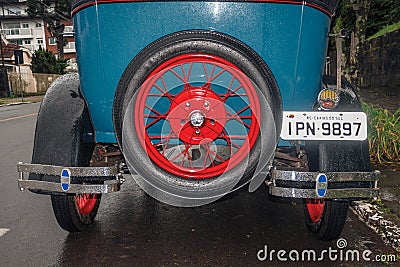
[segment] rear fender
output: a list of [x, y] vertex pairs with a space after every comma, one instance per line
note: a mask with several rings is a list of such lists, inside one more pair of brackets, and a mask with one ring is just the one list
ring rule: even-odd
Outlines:
[[[39, 111], [36, 127], [32, 160], [32, 163], [41, 164], [63, 166], [88, 166], [95, 145], [94, 132], [89, 113], [85, 100], [80, 92], [79, 85], [79, 78], [78, 74], [67, 74], [57, 79], [48, 90], [44, 98]], [[30, 174], [29, 180], [50, 181], [59, 181], [61, 177], [46, 175]], [[34, 190], [35, 193], [54, 194], [50, 192]]]

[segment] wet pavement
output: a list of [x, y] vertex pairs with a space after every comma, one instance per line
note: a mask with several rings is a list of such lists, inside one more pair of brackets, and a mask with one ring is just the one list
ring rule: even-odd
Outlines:
[[[85, 232], [69, 234], [59, 228], [53, 215], [49, 197], [26, 192], [19, 192], [16, 181], [17, 177], [15, 164], [19, 161], [29, 161], [32, 149], [34, 128], [38, 104], [24, 105], [0, 108], [0, 146], [2, 150], [2, 159], [0, 163], [0, 197], [0, 266], [208, 266], [318, 266], [325, 264], [332, 266], [378, 266], [377, 262], [355, 261], [340, 260], [340, 255], [334, 260], [330, 260], [326, 253], [322, 262], [306, 261], [295, 262], [291, 261], [282, 262], [277, 259], [275, 252], [282, 249], [288, 251], [314, 250], [318, 253], [331, 249], [345, 253], [350, 250], [356, 250], [361, 253], [368, 248], [375, 255], [395, 254], [392, 248], [386, 246], [378, 235], [361, 221], [350, 210], [345, 229], [340, 237], [347, 245], [339, 248], [337, 242], [322, 242], [315, 239], [308, 233], [304, 223], [302, 203], [278, 202], [267, 195], [267, 189], [264, 185], [254, 193], [240, 192], [228, 196], [214, 203], [196, 208], [176, 208], [158, 202], [148, 196], [128, 177], [120, 192], [103, 196], [98, 216], [92, 228]], [[269, 253], [274, 249], [273, 260], [260, 261], [257, 257], [258, 252], [266, 248]]]

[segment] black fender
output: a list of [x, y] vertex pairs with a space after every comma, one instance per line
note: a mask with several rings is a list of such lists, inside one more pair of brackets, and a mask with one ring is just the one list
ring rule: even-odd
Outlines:
[[[310, 171], [322, 171], [326, 172], [333, 171], [341, 171], [346, 172], [359, 171], [370, 172], [371, 170], [368, 139], [363, 141], [312, 141], [306, 142], [306, 149], [314, 155], [309, 158]], [[342, 84], [340, 92], [340, 100], [338, 106], [331, 111], [362, 111], [361, 103], [353, 86], [346, 80], [342, 78]], [[336, 77], [332, 76], [324, 76], [323, 81], [324, 85], [329, 88], [336, 88]]]
[[[62, 75], [50, 86], [42, 102], [38, 115], [36, 126], [33, 151], [32, 159], [32, 163], [41, 164], [63, 166], [88, 166], [90, 161], [95, 144], [94, 132], [86, 102], [80, 91], [80, 85], [78, 73]], [[60, 177], [46, 175], [30, 174], [29, 180], [50, 181], [60, 181]], [[34, 190], [35, 193], [50, 194], [59, 194], [61, 193], [48, 192], [40, 190]]]

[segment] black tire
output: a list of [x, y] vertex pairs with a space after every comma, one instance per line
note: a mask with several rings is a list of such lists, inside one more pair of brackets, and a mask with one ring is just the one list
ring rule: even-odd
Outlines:
[[307, 206], [306, 200], [304, 200], [304, 209], [305, 219], [306, 225], [310, 232], [313, 233], [316, 238], [323, 241], [329, 241], [337, 239], [340, 235], [346, 222], [349, 205], [348, 201], [329, 200], [325, 200], [325, 204], [322, 216], [320, 220], [316, 222], [311, 219]]
[[[78, 232], [83, 231], [92, 225], [97, 214], [101, 199], [101, 194], [66, 194], [62, 195], [51, 195], [51, 201], [54, 214], [61, 228], [69, 232]], [[93, 152], [93, 146], [88, 146], [83, 142], [84, 128], [83, 120], [76, 122], [76, 126], [73, 130], [74, 139], [76, 143], [71, 147], [72, 155], [71, 162], [68, 166], [74, 167], [77, 166], [90, 166], [90, 159]], [[79, 208], [78, 203], [79, 199], [86, 201], [86, 207]]]
[[[143, 148], [137, 135], [129, 139], [129, 146], [124, 146], [122, 138], [123, 127], [135, 128], [135, 125], [124, 125], [125, 114], [129, 115], [133, 112], [126, 112], [131, 101], [136, 101], [135, 93], [139, 91], [140, 87], [154, 70], [162, 64], [173, 58], [192, 53], [205, 54], [219, 57], [237, 66], [245, 75], [249, 77], [259, 90], [258, 94], [265, 98], [265, 109], [271, 109], [274, 123], [266, 127], [263, 121], [259, 122], [264, 129], [271, 127], [276, 133], [280, 132], [282, 112], [280, 93], [272, 73], [260, 57], [246, 45], [231, 37], [217, 32], [203, 31], [186, 31], [176, 33], [162, 38], [151, 44], [132, 60], [121, 78], [115, 95], [113, 111], [113, 117], [116, 135], [125, 157], [133, 158], [132, 163], [136, 172], [143, 177], [154, 177], [151, 183], [157, 187], [161, 187], [170, 184], [177, 195], [194, 193], [193, 187], [198, 187], [198, 181], [192, 181], [168, 172], [158, 166], [149, 158], [148, 154]], [[269, 159], [259, 160], [262, 156], [261, 147], [261, 138], [257, 138], [248, 158], [248, 163], [244, 166], [238, 166], [228, 172], [225, 179], [221, 178], [222, 175], [201, 181], [201, 193], [215, 191], [215, 196], [231, 186], [232, 181], [238, 177], [242, 177], [241, 184], [246, 183], [252, 177], [259, 162], [267, 164]], [[275, 147], [266, 153], [272, 155]], [[273, 141], [276, 145], [278, 139], [276, 135]], [[137, 181], [142, 188], [147, 186]], [[148, 189], [148, 193], [154, 189]]]
[[[316, 141], [307, 142], [305, 147], [308, 157], [310, 171], [319, 172], [341, 172], [363, 171], [367, 172], [371, 171], [369, 156], [368, 140], [364, 141], [343, 141], [337, 142], [333, 141], [315, 142]], [[331, 241], [339, 237], [345, 224], [349, 207], [349, 200], [341, 200], [337, 199], [325, 200], [322, 215], [320, 220], [313, 219], [307, 206], [307, 202], [316, 200], [308, 200], [304, 199], [304, 208], [305, 220], [307, 228], [313, 233], [316, 238], [325, 241]], [[347, 81], [343, 79], [339, 106], [333, 111], [362, 111], [362, 108], [354, 89]], [[331, 76], [325, 76], [324, 83], [329, 87], [336, 87], [336, 78]], [[358, 187], [360, 186], [371, 187], [373, 184], [353, 184]]]
[[[89, 166], [90, 161], [94, 148], [94, 133], [89, 114], [84, 98], [81, 96], [79, 88], [79, 78], [77, 74], [69, 74], [63, 76], [56, 80], [48, 90], [40, 108], [36, 126], [34, 146], [33, 150], [32, 163], [71, 167], [76, 166]], [[97, 213], [101, 197], [101, 195], [84, 195], [87, 197], [94, 197], [94, 201], [88, 200], [84, 203], [91, 203], [91, 206], [86, 206], [86, 209], [81, 208], [86, 214], [82, 214], [77, 206], [76, 195], [42, 191], [34, 191], [35, 193], [50, 194], [53, 210], [56, 218], [60, 226], [65, 230], [71, 232], [75, 232], [84, 230], [92, 224]], [[45, 181], [58, 181], [60, 177], [45, 175], [30, 174], [30, 179]]]
[[78, 210], [76, 202], [75, 195], [69, 195], [61, 196], [51, 195], [51, 201], [54, 213], [58, 223], [59, 223], [60, 227], [69, 232], [79, 232], [85, 230], [92, 225], [97, 214], [100, 203], [101, 195], [99, 194], [93, 195], [97, 197], [96, 202], [94, 207], [89, 214], [83, 214]]

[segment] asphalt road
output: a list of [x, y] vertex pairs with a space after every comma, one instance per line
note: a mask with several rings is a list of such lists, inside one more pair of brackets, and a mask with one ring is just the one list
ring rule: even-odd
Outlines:
[[[350, 212], [346, 226], [341, 236], [347, 243], [346, 247], [338, 249], [336, 242], [321, 242], [315, 239], [307, 232], [303, 219], [302, 204], [285, 203], [273, 201], [268, 198], [266, 187], [261, 188], [252, 194], [241, 192], [206, 206], [195, 208], [176, 208], [160, 203], [145, 195], [135, 184], [132, 179], [128, 179], [120, 192], [103, 196], [97, 220], [91, 229], [83, 233], [69, 234], [59, 228], [53, 215], [49, 197], [28, 192], [20, 192], [17, 187], [17, 178], [16, 165], [18, 161], [30, 162], [36, 116], [40, 104], [24, 104], [24, 105], [0, 107], [0, 146], [1, 150], [0, 171], [0, 266], [190, 266], [281, 266], [285, 264], [300, 266], [317, 266], [325, 264], [332, 266], [376, 266], [378, 262], [352, 261], [340, 260], [340, 251], [358, 250], [360, 254], [368, 248], [375, 255], [394, 253], [373, 231], [359, 221], [355, 215]], [[269, 259], [262, 261], [257, 260], [257, 253], [266, 248], [269, 255], [272, 250], [298, 251], [301, 256], [302, 250], [313, 250], [320, 254], [323, 250], [336, 250], [336, 260], [325, 254], [323, 262], [302, 261], [298, 262], [289, 261], [283, 262], [278, 260], [275, 252], [272, 263]], [[265, 255], [263, 250], [259, 256]]]

